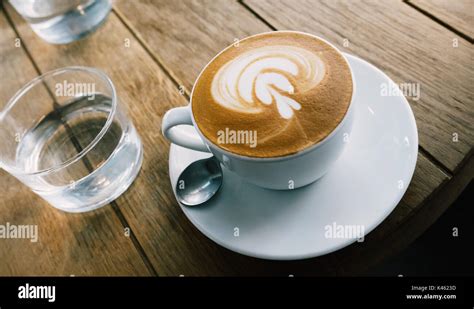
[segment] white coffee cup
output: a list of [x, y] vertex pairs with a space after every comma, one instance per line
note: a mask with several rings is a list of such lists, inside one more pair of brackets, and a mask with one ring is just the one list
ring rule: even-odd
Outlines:
[[[197, 151], [210, 152], [220, 161], [223, 166], [249, 182], [261, 187], [270, 189], [285, 190], [297, 188], [310, 184], [326, 174], [329, 169], [339, 158], [347, 143], [351, 132], [354, 115], [354, 102], [356, 86], [352, 70], [350, 68], [353, 88], [352, 98], [346, 115], [335, 129], [321, 141], [295, 154], [279, 157], [259, 158], [240, 155], [224, 150], [207, 139], [199, 129], [192, 113], [192, 99], [195, 86], [191, 93], [191, 101], [189, 105], [171, 109], [164, 116], [162, 122], [162, 131], [164, 136], [174, 144]], [[325, 42], [337, 50], [346, 61], [349, 68], [349, 63], [345, 57], [334, 45], [319, 37], [310, 35]], [[194, 131], [184, 130], [178, 125], [190, 125], [194, 127]], [[208, 65], [199, 74], [198, 80]], [[219, 56], [219, 52], [209, 63]]]

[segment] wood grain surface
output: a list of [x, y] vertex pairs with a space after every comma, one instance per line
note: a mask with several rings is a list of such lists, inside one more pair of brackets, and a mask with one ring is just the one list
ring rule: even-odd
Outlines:
[[[0, 275], [57, 275], [61, 276], [80, 275], [150, 275], [140, 256], [129, 238], [125, 236], [124, 228], [113, 212], [111, 208], [104, 208], [98, 211], [80, 215], [69, 214], [56, 210], [13, 177], [3, 170], [0, 170], [0, 225], [37, 225], [38, 241], [33, 243], [28, 239], [0, 239]], [[0, 101], [2, 109], [13, 94], [25, 83], [37, 76], [36, 70], [21, 45], [16, 45], [17, 36], [0, 9], [0, 48], [2, 52], [0, 56]]]
[[414, 5], [428, 14], [440, 20], [440, 21], [466, 35], [472, 40], [474, 40], [474, 0], [458, 0], [454, 1], [450, 0], [409, 0], [408, 2]]
[[[7, 260], [6, 264], [0, 263], [0, 274], [61, 274], [67, 271], [76, 274], [227, 275], [351, 275], [358, 274], [409, 244], [445, 210], [472, 176], [473, 108], [472, 103], [472, 44], [460, 37], [458, 48], [452, 48], [452, 32], [403, 2], [298, 1], [297, 5], [282, 1], [184, 1], [146, 0], [134, 1], [118, 0], [106, 23], [92, 35], [68, 45], [50, 45], [39, 39], [10, 6], [6, 10], [27, 52], [13, 52], [11, 42], [16, 35], [5, 20], [0, 19], [2, 31], [0, 65], [10, 76], [2, 74], [0, 98], [6, 101], [11, 95], [7, 90], [15, 89], [39, 73], [70, 65], [83, 65], [102, 69], [109, 75], [117, 88], [119, 99], [127, 109], [142, 139], [144, 146], [144, 163], [139, 176], [129, 190], [112, 204], [92, 213], [72, 215], [56, 211], [4, 172], [0, 173], [0, 185], [17, 190], [0, 201], [0, 218], [40, 222], [48, 242], [37, 246], [16, 242], [6, 242], [7, 247], [0, 247], [0, 260]], [[366, 241], [318, 258], [289, 262], [267, 261], [246, 257], [222, 248], [205, 237], [187, 220], [174, 199], [168, 175], [169, 142], [161, 135], [161, 118], [168, 109], [186, 104], [195, 79], [205, 64], [217, 53], [235, 40], [249, 35], [276, 29], [302, 30], [326, 37], [342, 49], [366, 59], [378, 66], [397, 82], [415, 82], [421, 85], [421, 100], [409, 99], [416, 118], [422, 147], [413, 179], [402, 201], [384, 222], [366, 237]], [[33, 251], [37, 256], [41, 251], [41, 271], [26, 265], [32, 261], [20, 257]], [[134, 238], [123, 237], [123, 226], [131, 228]], [[430, 217], [425, 214], [432, 204], [437, 208]], [[452, 133], [458, 133], [459, 142], [452, 142]], [[116, 259], [111, 259], [111, 254], [117, 254]]]
[[[236, 1], [218, 1], [206, 0], [180, 1], [150, 0], [132, 1], [120, 0], [115, 3], [116, 11], [149, 49], [179, 85], [183, 85], [189, 94], [195, 79], [206, 64], [219, 52], [224, 48], [233, 43], [235, 39], [240, 39], [253, 34], [270, 30]], [[166, 29], [166, 31], [157, 31], [157, 29]]]

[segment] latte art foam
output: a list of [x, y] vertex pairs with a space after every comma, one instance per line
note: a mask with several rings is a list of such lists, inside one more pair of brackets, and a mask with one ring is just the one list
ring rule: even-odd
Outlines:
[[[238, 46], [231, 45], [212, 60], [203, 71], [196, 82], [191, 95], [191, 106], [195, 122], [202, 134], [214, 145], [233, 153], [250, 157], [268, 158], [290, 155], [301, 151], [319, 142], [329, 135], [344, 118], [351, 102], [353, 85], [350, 69], [344, 57], [331, 45], [313, 36], [298, 32], [282, 31], [275, 31], [254, 36], [241, 40]], [[235, 136], [255, 131], [253, 143], [240, 143], [237, 138], [222, 139], [222, 132], [236, 132]]]
[[[214, 99], [224, 107], [243, 112], [257, 113], [262, 111], [260, 103], [268, 105], [274, 103], [282, 118], [289, 119], [294, 115], [293, 110], [301, 110], [301, 104], [290, 97], [298, 86], [299, 92], [304, 92], [316, 86], [323, 79], [325, 72], [324, 63], [317, 55], [302, 48], [280, 45], [257, 48], [247, 52], [229, 62], [218, 71], [213, 80], [211, 93]], [[293, 85], [290, 78], [295, 81], [297, 85]]]

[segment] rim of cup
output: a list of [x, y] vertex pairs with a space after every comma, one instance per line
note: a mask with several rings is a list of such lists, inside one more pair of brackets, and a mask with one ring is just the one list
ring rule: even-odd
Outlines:
[[324, 42], [333, 48], [342, 56], [348, 67], [350, 72], [352, 84], [352, 93], [348, 108], [343, 118], [339, 123], [328, 135], [318, 142], [295, 153], [283, 156], [269, 157], [255, 157], [247, 156], [231, 152], [217, 145], [208, 139], [206, 137], [200, 130], [195, 120], [192, 110], [192, 101], [195, 87], [201, 76], [210, 64], [223, 53], [229, 49], [234, 47], [234, 43], [228, 46], [212, 58], [200, 72], [192, 88], [190, 95], [188, 107], [189, 107], [193, 124], [200, 137], [204, 140], [208, 147], [212, 147], [230, 157], [232, 157], [247, 161], [254, 161], [271, 162], [289, 160], [303, 155], [312, 151], [326, 143], [339, 131], [347, 120], [349, 114], [352, 112], [356, 90], [356, 85], [353, 71], [344, 53], [338, 49], [335, 45], [323, 38], [306, 32], [289, 30], [280, 30], [276, 31], [269, 31], [256, 34], [246, 37], [237, 42], [241, 42], [254, 37], [274, 33], [296, 33], [312, 37]]

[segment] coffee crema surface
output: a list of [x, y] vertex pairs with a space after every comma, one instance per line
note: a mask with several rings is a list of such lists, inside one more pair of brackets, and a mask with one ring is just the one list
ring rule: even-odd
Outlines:
[[284, 156], [297, 153], [321, 141], [333, 131], [343, 119], [350, 105], [353, 87], [351, 73], [346, 61], [338, 51], [324, 41], [310, 35], [294, 32], [277, 31], [249, 37], [227, 48], [209, 63], [201, 74], [194, 87], [192, 95], [192, 112], [197, 125], [206, 138], [219, 147], [233, 153], [246, 156], [263, 158]]

